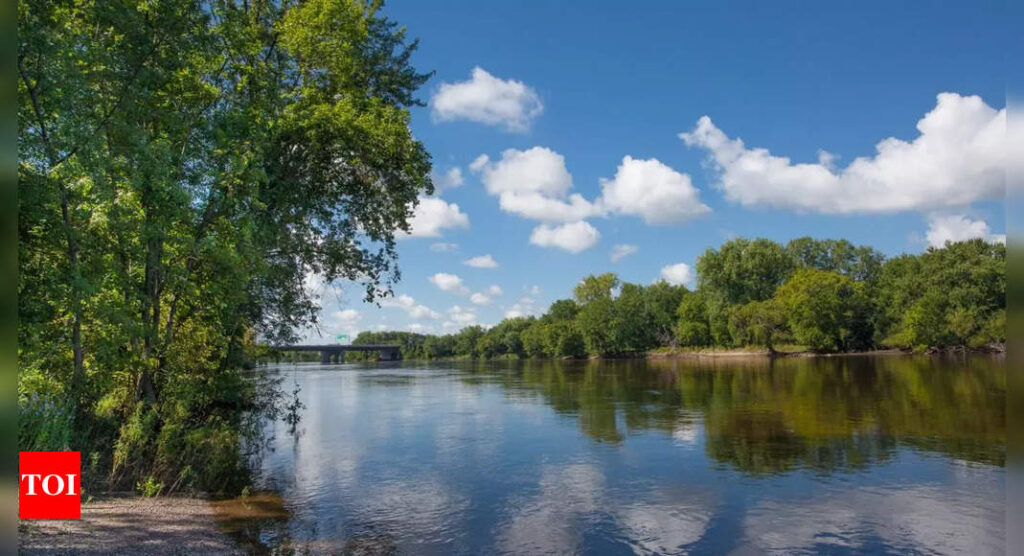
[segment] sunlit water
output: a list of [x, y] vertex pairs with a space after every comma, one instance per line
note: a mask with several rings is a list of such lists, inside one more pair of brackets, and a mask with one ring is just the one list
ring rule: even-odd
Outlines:
[[258, 465], [259, 487], [280, 494], [290, 518], [262, 522], [253, 528], [263, 546], [303, 551], [419, 554], [674, 553], [1002, 553], [1004, 548], [1005, 374], [1001, 357], [943, 359], [892, 356], [765, 360], [473, 363], [278, 366], [264, 371], [283, 378], [282, 390], [301, 389], [301, 422], [293, 433], [285, 423], [272, 423], [272, 449]]

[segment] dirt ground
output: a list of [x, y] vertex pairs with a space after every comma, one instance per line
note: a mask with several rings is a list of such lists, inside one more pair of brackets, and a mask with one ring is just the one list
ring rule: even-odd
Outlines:
[[19, 553], [24, 554], [117, 555], [222, 554], [242, 554], [233, 540], [218, 528], [213, 505], [208, 500], [180, 497], [141, 498], [134, 496], [113, 496], [82, 504], [82, 518], [78, 520], [24, 520], [19, 523]]

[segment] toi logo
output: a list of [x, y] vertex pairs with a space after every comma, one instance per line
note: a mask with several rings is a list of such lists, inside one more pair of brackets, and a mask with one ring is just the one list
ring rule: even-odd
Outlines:
[[19, 519], [79, 519], [81, 510], [80, 501], [80, 452], [19, 452]]

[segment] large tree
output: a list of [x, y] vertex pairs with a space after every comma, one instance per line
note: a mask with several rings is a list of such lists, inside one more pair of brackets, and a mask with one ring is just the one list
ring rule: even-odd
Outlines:
[[59, 409], [71, 423], [62, 439], [23, 427], [22, 445], [83, 448], [114, 440], [113, 468], [177, 479], [176, 470], [205, 466], [194, 430], [221, 427], [247, 401], [238, 397], [235, 370], [255, 337], [275, 342], [293, 338], [297, 328], [314, 323], [319, 305], [308, 284], [313, 280], [347, 279], [363, 284], [368, 300], [387, 293], [398, 276], [394, 238], [405, 231], [419, 195], [431, 192], [429, 155], [409, 130], [409, 107], [417, 103], [414, 91], [428, 79], [409, 64], [416, 43], [407, 41], [404, 30], [379, 14], [380, 2], [313, 0], [298, 3], [173, 0], [158, 3], [19, 0], [18, 68], [19, 118], [20, 373], [23, 413]]

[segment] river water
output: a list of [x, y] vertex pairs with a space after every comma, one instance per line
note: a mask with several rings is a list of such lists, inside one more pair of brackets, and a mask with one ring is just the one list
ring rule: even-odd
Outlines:
[[330, 552], [419, 554], [840, 553], [919, 553], [996, 554], [1004, 551], [1005, 423], [1005, 371], [1002, 357], [855, 356], [818, 358], [574, 362], [418, 363], [276, 366], [262, 372], [282, 378], [281, 388], [290, 393], [297, 384], [303, 408], [295, 430], [283, 421], [267, 424], [271, 448], [256, 465], [258, 488], [279, 494], [289, 518], [251, 523], [248, 530], [260, 547]]

